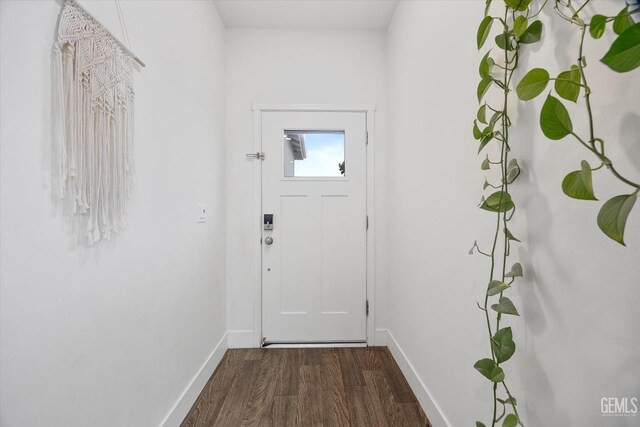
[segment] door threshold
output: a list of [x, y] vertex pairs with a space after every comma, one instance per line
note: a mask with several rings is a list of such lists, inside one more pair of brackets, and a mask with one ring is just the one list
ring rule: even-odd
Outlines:
[[265, 342], [262, 344], [262, 348], [323, 348], [346, 347], [367, 347], [366, 341], [352, 341], [348, 342]]

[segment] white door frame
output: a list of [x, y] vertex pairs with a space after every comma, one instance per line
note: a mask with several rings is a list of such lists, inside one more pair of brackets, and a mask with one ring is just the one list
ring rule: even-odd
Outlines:
[[[335, 105], [313, 104], [253, 104], [253, 153], [262, 152], [262, 112], [364, 112], [366, 116], [367, 145], [366, 154], [366, 209], [368, 220], [368, 229], [366, 235], [366, 292], [369, 305], [369, 312], [366, 320], [367, 338], [367, 345], [371, 346], [375, 345], [375, 334], [374, 243], [375, 229], [374, 206], [374, 162], [375, 132], [374, 121], [375, 105]], [[253, 230], [252, 235], [254, 239], [253, 273], [254, 291], [253, 318], [253, 342], [256, 347], [261, 347], [262, 337], [262, 224], [262, 160], [254, 160], [253, 175]]]

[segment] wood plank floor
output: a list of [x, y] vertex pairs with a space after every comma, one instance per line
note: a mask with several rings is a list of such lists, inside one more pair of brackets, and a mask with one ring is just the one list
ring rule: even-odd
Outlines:
[[246, 426], [363, 426], [430, 426], [429, 422], [387, 347], [361, 348], [245, 349], [229, 349], [226, 353], [181, 426], [190, 427], [221, 426], [225, 427]]

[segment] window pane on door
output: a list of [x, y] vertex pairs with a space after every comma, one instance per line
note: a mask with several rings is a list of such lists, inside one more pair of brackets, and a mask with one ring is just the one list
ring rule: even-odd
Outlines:
[[345, 177], [345, 135], [344, 131], [285, 130], [283, 137], [283, 160], [285, 177]]

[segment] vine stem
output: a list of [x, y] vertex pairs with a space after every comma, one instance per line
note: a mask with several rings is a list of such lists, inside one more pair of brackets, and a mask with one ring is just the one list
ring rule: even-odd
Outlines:
[[[583, 145], [598, 157], [605, 165], [615, 177], [626, 184], [640, 190], [640, 184], [632, 181], [621, 175], [615, 168], [611, 160], [604, 154], [604, 144], [601, 144], [601, 151], [598, 151], [594, 129], [594, 121], [591, 103], [591, 91], [587, 81], [586, 74], [584, 70], [586, 66], [586, 62], [584, 56], [584, 44], [586, 36], [587, 24], [580, 24], [581, 30], [578, 59], [578, 66], [585, 89], [585, 102], [589, 126], [589, 140], [586, 142], [573, 132], [572, 135]], [[591, 0], [587, 0], [573, 15], [578, 18], [578, 14]]]

